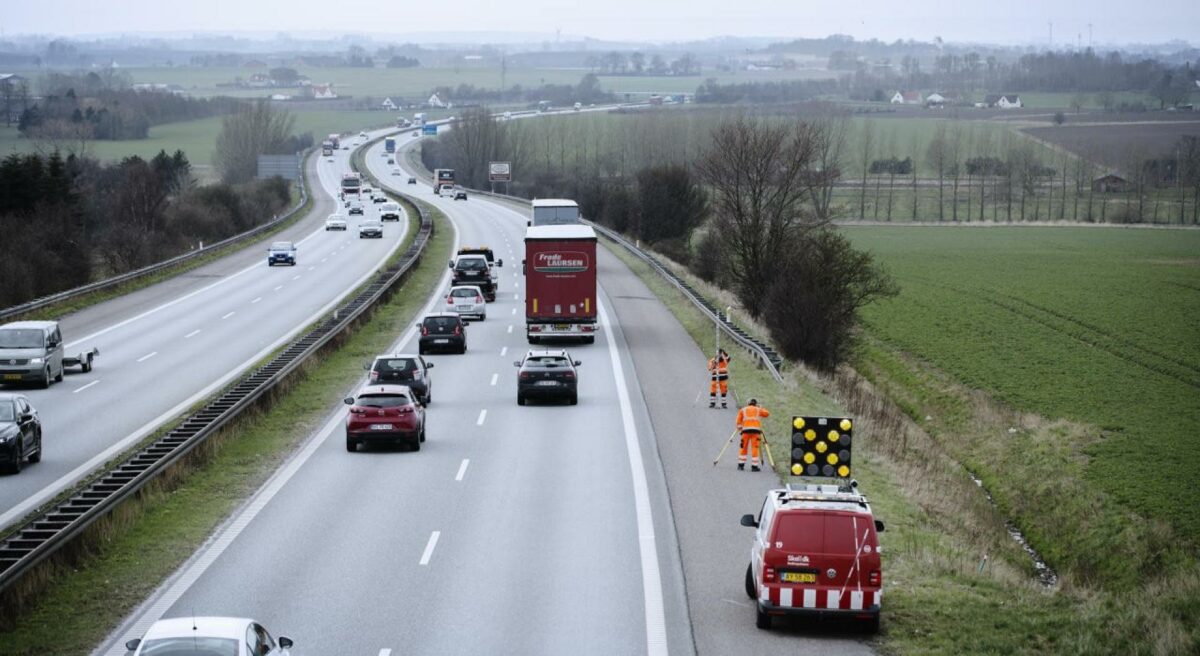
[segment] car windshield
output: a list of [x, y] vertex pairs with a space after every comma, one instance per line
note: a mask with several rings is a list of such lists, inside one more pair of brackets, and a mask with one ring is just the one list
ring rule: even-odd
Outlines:
[[277, 250], [289, 250], [293, 247], [291, 242], [274, 242], [271, 248]]
[[0, 348], [41, 348], [43, 345], [43, 331], [36, 329], [5, 329], [0, 331]]
[[236, 639], [188, 636], [188, 637], [153, 639], [143, 643], [140, 653], [144, 656], [239, 656], [239, 643]]
[[568, 359], [556, 356], [540, 356], [538, 357], [528, 357], [525, 363], [530, 366], [547, 367], [563, 367], [568, 366]]
[[365, 394], [358, 397], [356, 405], [363, 407], [388, 408], [405, 406], [410, 404], [408, 397], [402, 394]]
[[475, 290], [467, 288], [456, 288], [451, 291], [451, 296], [458, 298], [474, 297], [479, 296]]
[[460, 258], [456, 266], [459, 270], [468, 271], [480, 271], [486, 269], [486, 261], [480, 258]]
[[15, 421], [15, 412], [13, 403], [10, 401], [4, 400], [6, 401], [0, 401], [0, 422], [11, 422]]

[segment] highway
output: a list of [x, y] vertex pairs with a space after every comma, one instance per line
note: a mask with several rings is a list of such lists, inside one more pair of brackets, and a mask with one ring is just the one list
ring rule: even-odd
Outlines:
[[[353, 220], [348, 232], [324, 232], [324, 220], [334, 209], [334, 199], [351, 150], [337, 150], [332, 158], [312, 157], [306, 163], [315, 204], [309, 214], [279, 234], [162, 283], [99, 304], [64, 318], [61, 323], [68, 353], [84, 347], [98, 347], [101, 353], [91, 374], [68, 370], [63, 381], [45, 390], [23, 389], [39, 412], [44, 426], [44, 451], [41, 463], [27, 466], [21, 475], [0, 477], [0, 527], [12, 523], [155, 430], [158, 426], [218, 389], [299, 332], [308, 323], [334, 307], [337, 299], [373, 274], [399, 245], [408, 222], [386, 224], [383, 240], [359, 240]], [[267, 267], [265, 256], [268, 242], [287, 239], [298, 243], [297, 266]], [[378, 214], [377, 205], [367, 205], [367, 212]]]
[[[523, 331], [521, 262], [524, 216], [479, 198], [464, 203], [438, 199], [422, 184], [413, 193], [446, 210], [456, 223], [459, 244], [490, 244], [506, 264], [500, 271], [501, 292], [484, 322], [470, 325], [466, 355], [433, 355], [433, 401], [428, 409], [427, 440], [419, 452], [384, 450], [348, 453], [343, 439], [344, 406], [332, 409], [327, 422], [250, 502], [97, 653], [121, 654], [121, 644], [159, 617], [195, 613], [251, 616], [296, 641], [295, 654], [478, 653], [666, 654], [691, 652], [691, 638], [674, 529], [654, 436], [619, 325], [606, 319], [596, 344], [570, 349], [581, 361], [579, 406], [515, 405], [515, 361], [528, 348]], [[387, 181], [391, 169], [373, 152], [366, 158], [379, 177]], [[414, 330], [398, 337], [396, 351], [415, 352]]]

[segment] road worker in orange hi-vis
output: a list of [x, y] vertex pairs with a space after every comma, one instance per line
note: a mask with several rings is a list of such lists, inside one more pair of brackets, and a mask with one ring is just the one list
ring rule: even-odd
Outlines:
[[718, 388], [720, 393], [721, 408], [727, 408], [726, 401], [728, 390], [729, 365], [731, 358], [725, 350], [719, 349], [717, 355], [708, 361], [708, 369], [711, 378], [710, 387], [710, 408], [716, 408]]
[[769, 410], [759, 406], [756, 398], [751, 398], [746, 406], [739, 410], [736, 420], [736, 427], [741, 433], [741, 445], [739, 455], [738, 470], [744, 470], [749, 446], [751, 458], [751, 471], [760, 471], [760, 451], [762, 436], [762, 419], [769, 417]]

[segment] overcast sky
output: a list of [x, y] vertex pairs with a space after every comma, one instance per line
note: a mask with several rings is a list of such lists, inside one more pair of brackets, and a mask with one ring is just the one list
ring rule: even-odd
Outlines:
[[406, 34], [427, 31], [521, 31], [612, 39], [668, 41], [723, 36], [819, 37], [838, 32], [861, 38], [905, 38], [1002, 43], [1047, 43], [1051, 21], [1056, 43], [1075, 42], [1079, 34], [1086, 46], [1091, 22], [1095, 43], [1159, 42], [1174, 39], [1200, 41], [1200, 0], [984, 0], [763, 0], [747, 3], [724, 0], [608, 0], [545, 2], [530, 0], [452, 0], [448, 2], [397, 0], [126, 0], [14, 0], [0, 12], [0, 27], [5, 35], [34, 33], [68, 35], [132, 32], [241, 31], [328, 31], [332, 37], [351, 32]]

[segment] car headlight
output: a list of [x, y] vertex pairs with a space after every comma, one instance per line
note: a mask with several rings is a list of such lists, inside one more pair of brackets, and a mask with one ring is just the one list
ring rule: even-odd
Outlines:
[[0, 434], [0, 444], [6, 443], [16, 434], [13, 432], [5, 432]]
[[44, 359], [40, 357], [30, 358], [30, 364], [34, 364], [36, 365], [44, 363]]

